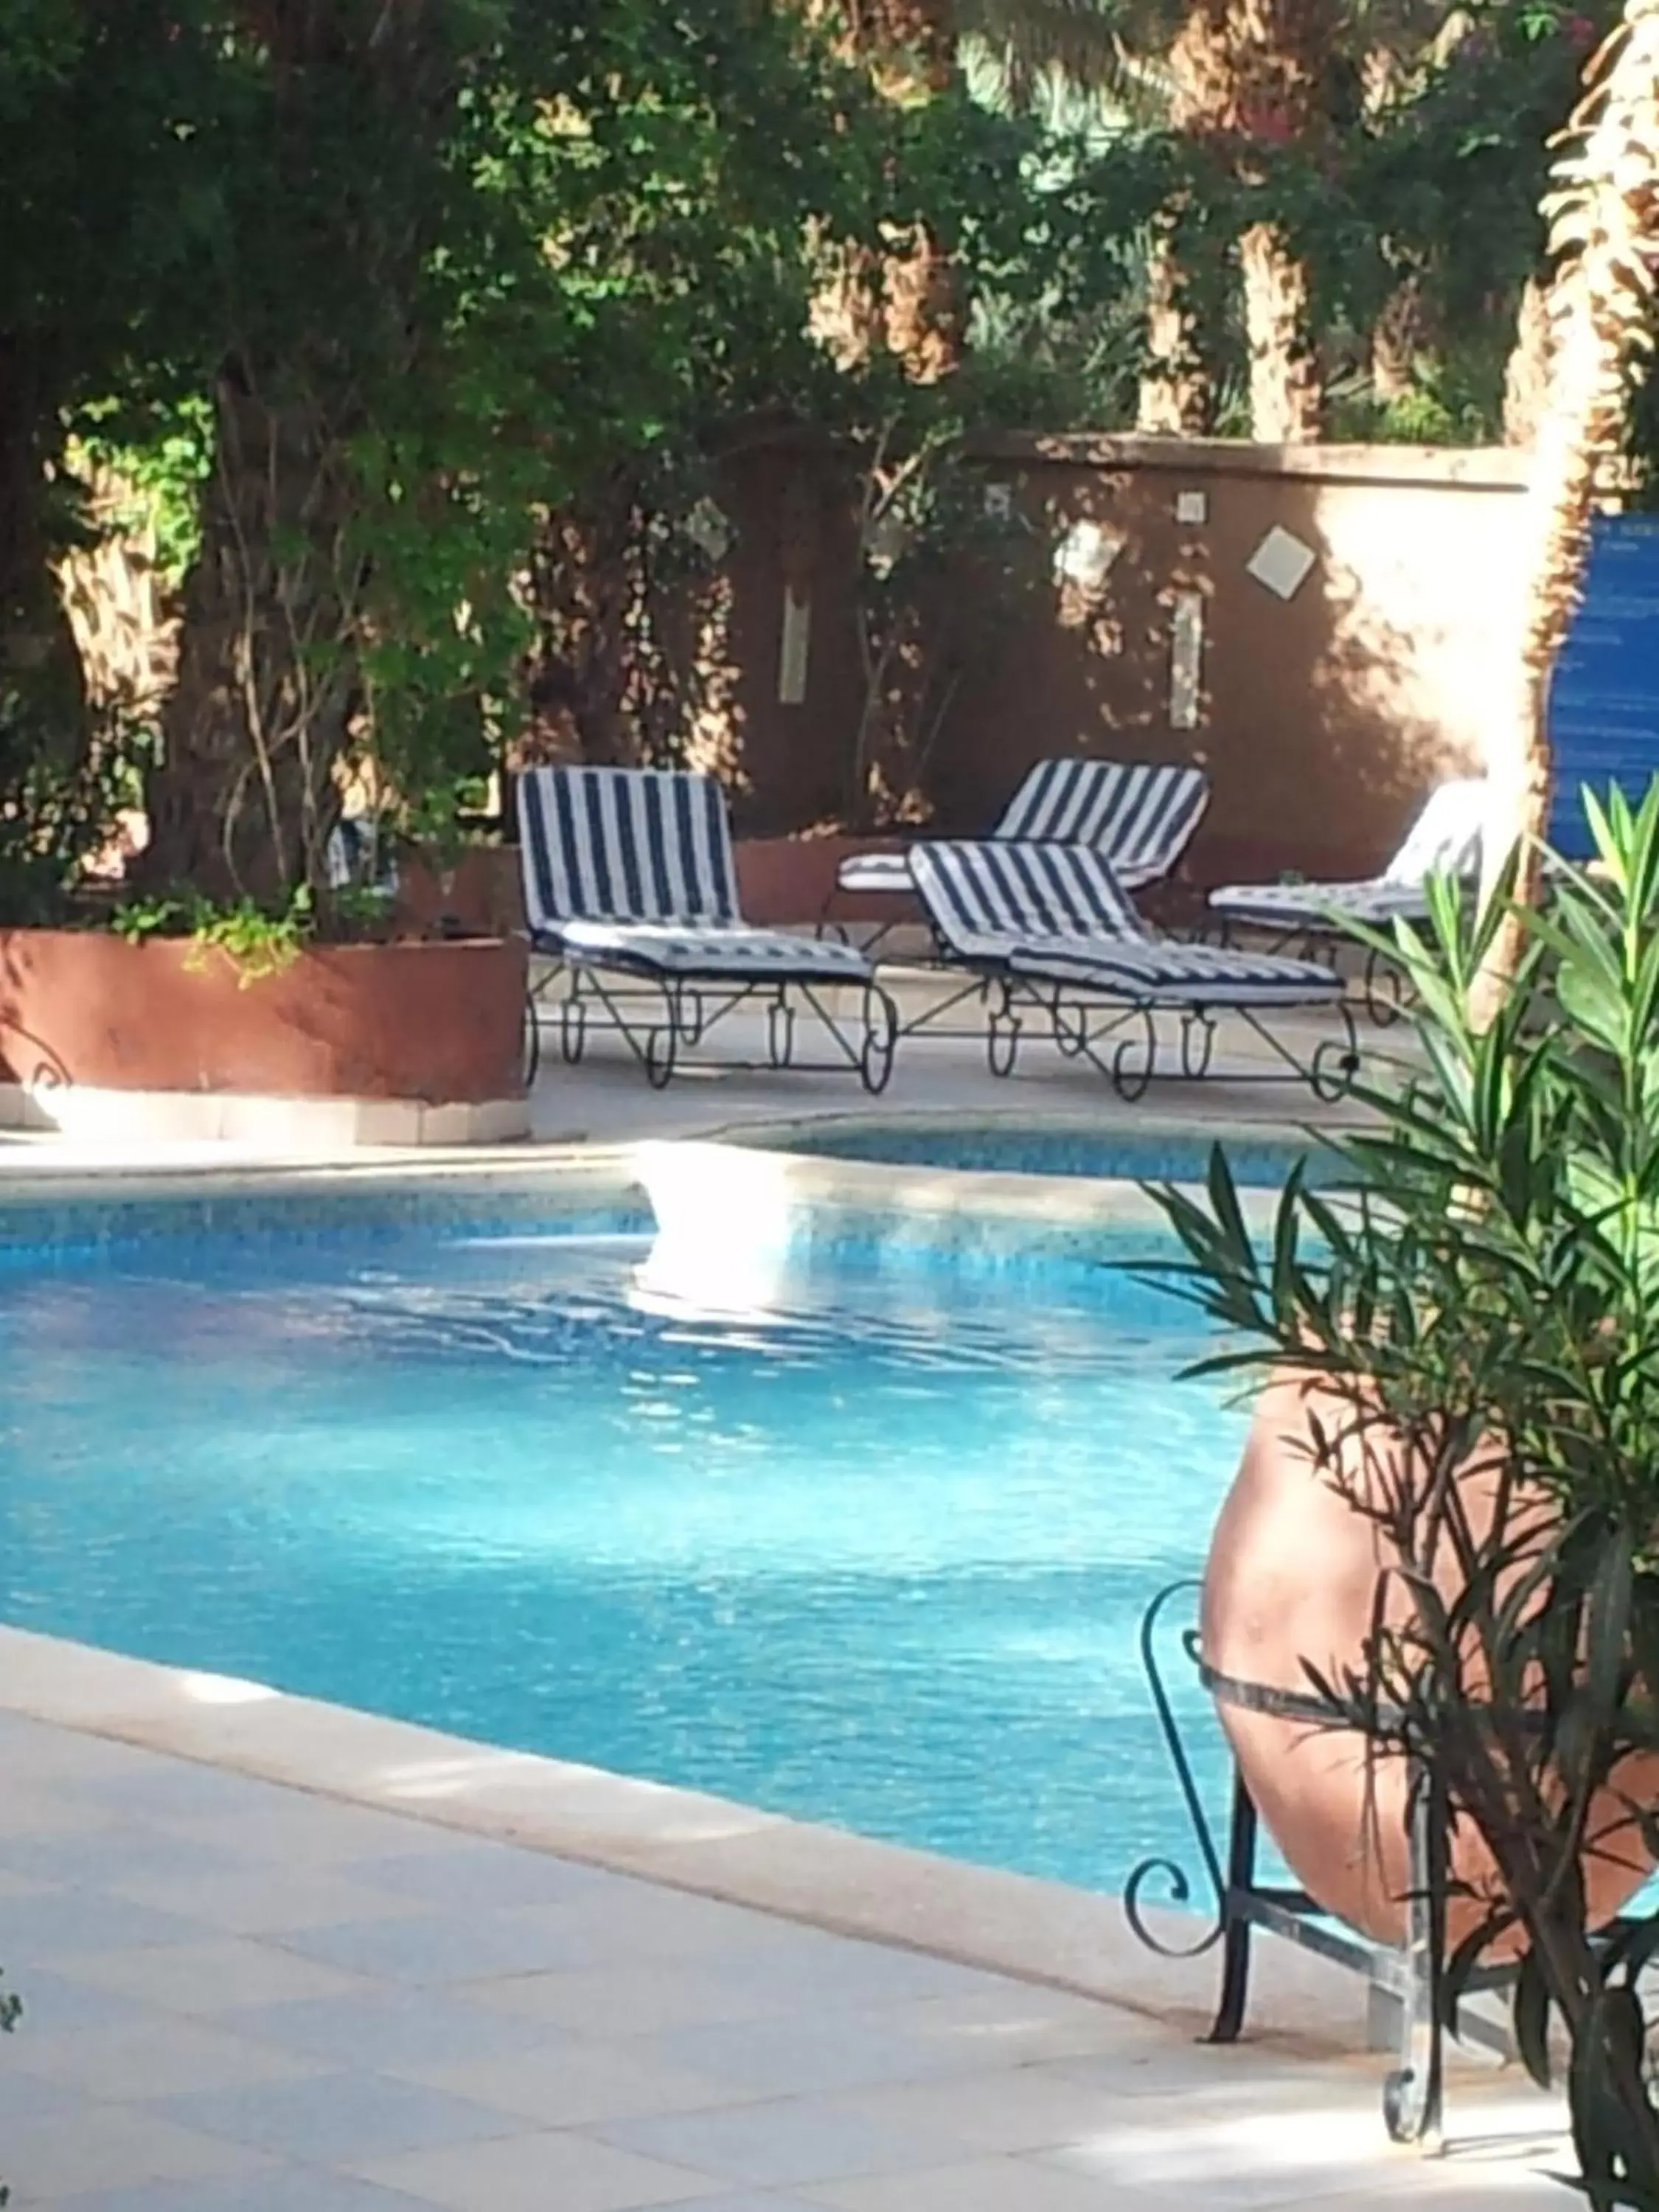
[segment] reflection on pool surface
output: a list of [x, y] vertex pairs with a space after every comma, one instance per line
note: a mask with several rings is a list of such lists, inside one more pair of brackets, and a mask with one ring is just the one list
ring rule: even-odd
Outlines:
[[[1135, 1859], [1179, 1838], [1182, 1818], [1139, 1676], [1135, 1631], [1150, 1595], [1199, 1563], [1243, 1431], [1211, 1388], [1174, 1380], [1201, 1341], [1193, 1317], [1110, 1265], [1146, 1252], [1149, 1231], [1102, 1244], [1101, 1266], [1027, 1272], [994, 1286], [950, 1267], [819, 1255], [786, 1267], [764, 1311], [727, 1317], [697, 1303], [695, 1281], [641, 1291], [647, 1241], [631, 1235], [469, 1235], [411, 1227], [396, 1237], [319, 1243], [177, 1237], [0, 1274], [5, 1401], [0, 1434], [0, 1612], [7, 1620], [157, 1659], [251, 1678], [501, 1743], [604, 1765], [1002, 1866], [1115, 1889]], [[1218, 1739], [1200, 1729], [1206, 1792], [1224, 1799]]]

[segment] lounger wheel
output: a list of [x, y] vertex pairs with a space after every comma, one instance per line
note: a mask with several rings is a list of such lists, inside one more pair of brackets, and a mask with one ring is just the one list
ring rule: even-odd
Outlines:
[[859, 1051], [859, 1073], [865, 1091], [872, 1096], [881, 1094], [888, 1084], [895, 1060], [898, 1025], [897, 1009], [890, 996], [879, 988], [871, 983], [865, 987], [861, 1012], [863, 1031]]
[[559, 1026], [561, 1054], [566, 1064], [575, 1065], [581, 1060], [585, 1050], [586, 1027], [586, 1006], [580, 998], [573, 995], [563, 1001], [560, 1006]]
[[987, 1032], [988, 1064], [992, 1075], [1005, 1079], [1012, 1073], [1017, 1060], [1021, 1029], [1020, 1018], [1013, 1013], [992, 1012]]
[[1207, 1012], [1194, 1011], [1188, 1013], [1182, 1023], [1181, 1042], [1182, 1067], [1183, 1077], [1190, 1080], [1200, 1080], [1208, 1075], [1212, 1063], [1215, 1036], [1215, 1024]]
[[538, 1003], [534, 995], [526, 996], [524, 1012], [523, 1079], [526, 1091], [533, 1087], [539, 1071], [541, 1044]]

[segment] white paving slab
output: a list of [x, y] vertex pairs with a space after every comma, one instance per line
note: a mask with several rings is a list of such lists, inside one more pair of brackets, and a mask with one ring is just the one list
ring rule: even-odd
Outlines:
[[[366, 1806], [40, 1720], [0, 1711], [0, 1758], [35, 1818], [0, 1835], [0, 1960], [27, 2008], [15, 2038], [0, 2044], [0, 2165], [16, 2206], [97, 2212], [631, 2212], [683, 2203], [720, 2212], [1424, 2212], [1559, 2207], [1559, 2112], [1509, 2074], [1453, 2080], [1450, 2154], [1426, 2160], [1387, 2145], [1377, 2106], [1382, 2062], [1267, 2038], [1221, 2051], [1139, 2012], [909, 1948], [893, 1948], [455, 1827]], [[41, 1835], [65, 1839], [55, 1866]]]

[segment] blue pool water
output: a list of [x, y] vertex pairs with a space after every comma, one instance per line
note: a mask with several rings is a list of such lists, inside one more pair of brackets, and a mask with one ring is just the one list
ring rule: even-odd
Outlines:
[[[177, 1236], [67, 1257], [13, 1252], [0, 1278], [0, 1615], [10, 1622], [740, 1799], [978, 1861], [1115, 1890], [1134, 1860], [1180, 1838], [1183, 1821], [1140, 1677], [1135, 1634], [1148, 1596], [1198, 1564], [1239, 1446], [1243, 1420], [1208, 1387], [1173, 1379], [1201, 1340], [1185, 1310], [1105, 1265], [984, 1277], [815, 1253], [723, 1313], [646, 1267], [650, 1241], [635, 1234], [565, 1233], [532, 1222], [471, 1235], [452, 1225], [362, 1237]], [[1213, 1801], [1224, 1792], [1213, 1724], [1202, 1729], [1201, 1776]], [[1101, 1251], [1103, 1263], [1146, 1251], [1148, 1231]]]

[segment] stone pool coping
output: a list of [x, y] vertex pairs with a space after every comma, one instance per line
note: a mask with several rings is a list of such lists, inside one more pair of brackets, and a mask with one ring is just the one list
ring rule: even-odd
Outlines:
[[[612, 1771], [507, 1749], [234, 1679], [179, 1668], [20, 1629], [0, 1626], [0, 1709], [30, 1719], [593, 1866], [841, 1935], [915, 1951], [1110, 2003], [1177, 2029], [1201, 2034], [1214, 2007], [1217, 1955], [1161, 1958], [1140, 1947], [1127, 1926], [1121, 1898], [960, 1862]], [[1364, 1984], [1298, 1948], [1274, 1944], [1263, 1954], [1253, 1992], [1250, 2033], [1315, 2056], [1364, 2048]], [[1206, 1924], [1186, 1911], [1155, 1911], [1147, 1917], [1176, 1946], [1201, 1941]], [[1196, 1853], [1172, 1838], [1172, 1845], [1195, 1871]]]

